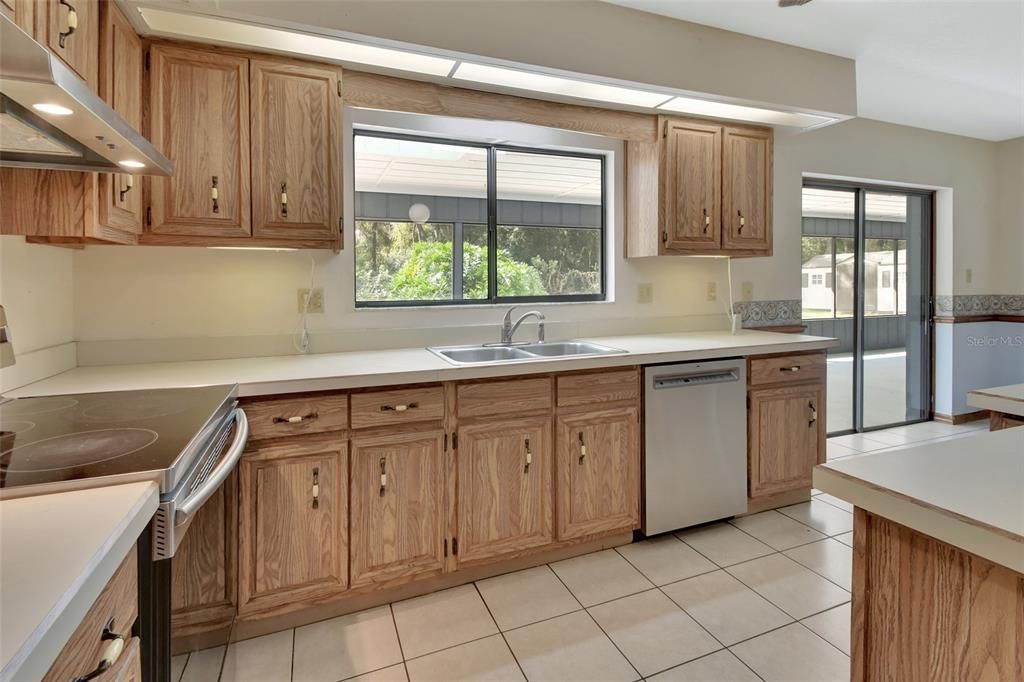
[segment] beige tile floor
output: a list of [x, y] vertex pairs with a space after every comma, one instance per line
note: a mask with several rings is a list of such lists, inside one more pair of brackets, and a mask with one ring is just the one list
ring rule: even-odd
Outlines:
[[[816, 490], [808, 502], [500, 576], [420, 597], [221, 647], [174, 657], [174, 682], [452, 682], [464, 680], [580, 682], [651, 680], [659, 681], [848, 681], [852, 518], [850, 505]], [[984, 422], [955, 426], [932, 422], [829, 440], [829, 460], [891, 450], [920, 442], [968, 436], [987, 426]]]

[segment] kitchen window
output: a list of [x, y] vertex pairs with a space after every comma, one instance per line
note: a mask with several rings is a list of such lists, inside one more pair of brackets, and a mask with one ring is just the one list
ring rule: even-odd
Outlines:
[[605, 299], [605, 156], [597, 154], [558, 151], [388, 133], [354, 130], [355, 238], [355, 302], [358, 307], [414, 306], [529, 302], [596, 301]]

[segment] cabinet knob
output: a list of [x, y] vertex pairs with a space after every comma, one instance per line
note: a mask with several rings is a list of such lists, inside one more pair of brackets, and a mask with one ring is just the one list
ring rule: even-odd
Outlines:
[[77, 29], [78, 21], [76, 8], [66, 0], [59, 0], [59, 4], [67, 7], [67, 30], [58, 33], [58, 44], [61, 49], [65, 49], [67, 38], [74, 34]]
[[380, 410], [381, 412], [387, 411], [404, 412], [408, 410], [418, 408], [418, 403], [413, 402], [408, 404], [385, 405], [381, 405]]
[[317, 412], [313, 412], [305, 415], [299, 415], [287, 417], [274, 417], [272, 421], [275, 423], [282, 423], [295, 424], [307, 421], [314, 420], [319, 417]]

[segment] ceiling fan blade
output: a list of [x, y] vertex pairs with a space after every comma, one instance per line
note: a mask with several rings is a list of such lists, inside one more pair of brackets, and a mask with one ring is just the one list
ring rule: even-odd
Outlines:
[[778, 6], [782, 8], [788, 7], [801, 6], [807, 4], [812, 0], [778, 0]]

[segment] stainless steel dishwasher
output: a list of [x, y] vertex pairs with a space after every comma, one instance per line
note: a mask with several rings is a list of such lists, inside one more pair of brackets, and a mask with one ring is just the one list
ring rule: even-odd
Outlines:
[[645, 503], [642, 530], [648, 536], [745, 513], [747, 507], [746, 406], [746, 363], [740, 359], [685, 363], [644, 367], [645, 462], [644, 481]]

